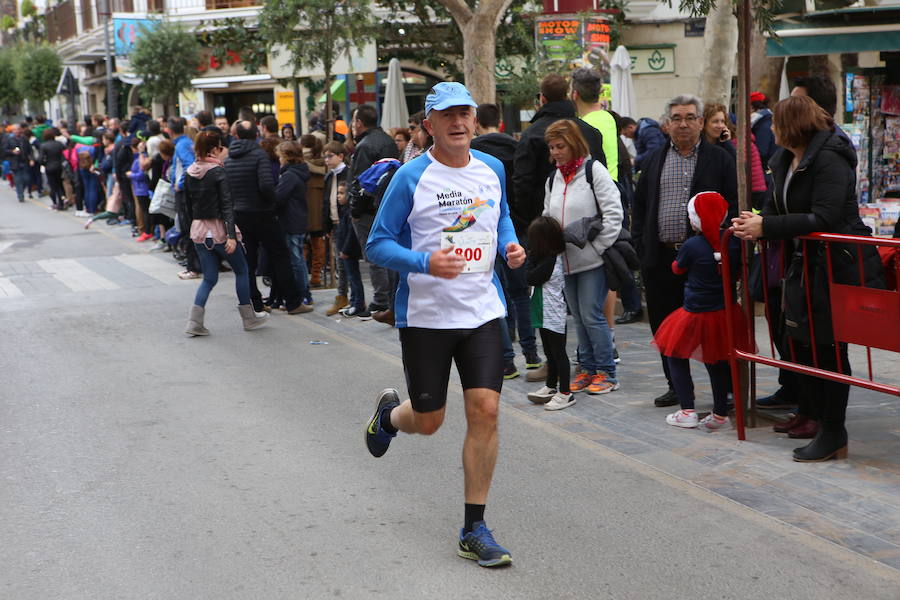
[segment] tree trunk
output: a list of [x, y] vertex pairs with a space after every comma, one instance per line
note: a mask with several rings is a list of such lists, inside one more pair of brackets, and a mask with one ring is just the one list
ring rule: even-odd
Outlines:
[[734, 15], [732, 2], [721, 2], [707, 15], [704, 42], [704, 56], [699, 87], [699, 96], [705, 103], [720, 103], [726, 106], [730, 106], [732, 78], [735, 74], [735, 62], [737, 47], [737, 20]]
[[463, 28], [462, 28], [464, 49], [463, 70], [466, 85], [473, 97], [477, 103], [494, 103], [496, 98], [496, 84], [495, 75], [496, 55], [495, 51], [496, 31], [496, 25], [489, 15], [476, 13]]
[[751, 91], [760, 91], [769, 99], [771, 107], [779, 98], [781, 77], [786, 57], [767, 57], [765, 52], [766, 44], [766, 39], [754, 26], [751, 44]]

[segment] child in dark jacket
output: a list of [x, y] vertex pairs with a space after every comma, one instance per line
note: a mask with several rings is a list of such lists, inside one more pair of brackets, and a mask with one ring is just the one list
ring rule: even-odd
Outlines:
[[367, 309], [363, 284], [359, 266], [359, 261], [362, 256], [361, 247], [354, 231], [348, 200], [346, 182], [338, 183], [337, 194], [337, 199], [340, 221], [335, 231], [336, 245], [340, 250], [339, 257], [348, 281], [350, 306], [341, 310], [340, 314], [346, 317], [358, 317], [362, 320], [371, 320], [371, 314]]
[[566, 250], [562, 227], [558, 221], [551, 217], [542, 216], [535, 219], [528, 228], [527, 237], [530, 242], [530, 248], [526, 270], [526, 283], [535, 288], [531, 300], [531, 316], [533, 325], [538, 327], [547, 362], [547, 377], [544, 388], [528, 394], [528, 399], [537, 404], [543, 404], [546, 410], [560, 410], [575, 404], [575, 397], [570, 390], [570, 365], [566, 350], [566, 304], [563, 292], [565, 277], [561, 255]]
[[[705, 430], [720, 429], [728, 424], [727, 396], [731, 389], [728, 359], [730, 351], [726, 334], [727, 320], [721, 271], [721, 228], [728, 211], [727, 201], [717, 192], [701, 192], [688, 202], [688, 212], [692, 227], [701, 234], [688, 239], [680, 248], [671, 269], [677, 274], [687, 274], [684, 297], [684, 306], [668, 316], [659, 327], [653, 341], [668, 362], [672, 379], [682, 409], [667, 416], [667, 424], [684, 428], [700, 427]], [[713, 393], [714, 412], [700, 421], [694, 407], [694, 390], [689, 363], [690, 357], [703, 362], [708, 372]], [[744, 350], [750, 349], [748, 324], [741, 309], [735, 307], [732, 325], [735, 333], [735, 347]]]

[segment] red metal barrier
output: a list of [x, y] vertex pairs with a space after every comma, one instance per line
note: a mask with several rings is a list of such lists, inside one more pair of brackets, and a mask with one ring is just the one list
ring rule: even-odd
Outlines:
[[[738, 366], [738, 360], [786, 369], [801, 374], [856, 386], [900, 397], [900, 386], [874, 382], [871, 351], [872, 347], [900, 353], [900, 291], [866, 288], [862, 246], [873, 246], [900, 249], [900, 239], [879, 238], [823, 233], [815, 233], [810, 235], [799, 237], [803, 246], [803, 269], [807, 314], [812, 315], [812, 296], [810, 288], [808, 249], [824, 243], [827, 260], [827, 276], [831, 307], [834, 341], [863, 346], [867, 348], [868, 380], [844, 374], [837, 343], [836, 348], [838, 372], [820, 369], [815, 343], [811, 343], [813, 366], [776, 358], [775, 346], [768, 300], [769, 291], [765, 241], [760, 243], [761, 278], [766, 307], [766, 321], [769, 328], [771, 356], [735, 349], [732, 310], [743, 310], [747, 312], [751, 347], [755, 348], [755, 323], [748, 285], [741, 286], [743, 308], [736, 304], [732, 285], [724, 285], [728, 342], [732, 350], [730, 362], [738, 438], [745, 441], [744, 406]], [[831, 243], [855, 244], [861, 285], [851, 285], [835, 282], [833, 277]], [[742, 243], [741, 273], [744, 283], [749, 281], [748, 243]], [[722, 251], [723, 282], [733, 281], [729, 253]], [[733, 232], [729, 229], [723, 235], [723, 248], [728, 248]], [[809, 318], [810, 340], [815, 340], [814, 318]], [[900, 282], [900, 261], [896, 261], [895, 267]], [[791, 358], [795, 359], [793, 343], [790, 342]]]

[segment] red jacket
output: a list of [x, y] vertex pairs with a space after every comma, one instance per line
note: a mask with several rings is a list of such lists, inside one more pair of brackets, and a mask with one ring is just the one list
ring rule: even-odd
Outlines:
[[[750, 162], [751, 172], [751, 192], [765, 192], [767, 188], [759, 151], [756, 145], [756, 137], [751, 133], [751, 138], [753, 142], [750, 146], [751, 148], [751, 158]], [[735, 139], [731, 139], [731, 142], [736, 148], [737, 144]]]

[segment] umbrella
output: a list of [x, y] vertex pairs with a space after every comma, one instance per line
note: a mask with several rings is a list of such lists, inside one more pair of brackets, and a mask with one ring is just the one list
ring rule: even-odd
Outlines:
[[394, 128], [400, 128], [408, 126], [409, 115], [406, 100], [400, 63], [398, 59], [393, 58], [389, 61], [386, 90], [382, 110], [381, 126], [385, 131]]
[[631, 117], [636, 113], [635, 104], [635, 96], [631, 74], [632, 60], [625, 46], [619, 45], [615, 52], [611, 64], [612, 109], [623, 117]]

